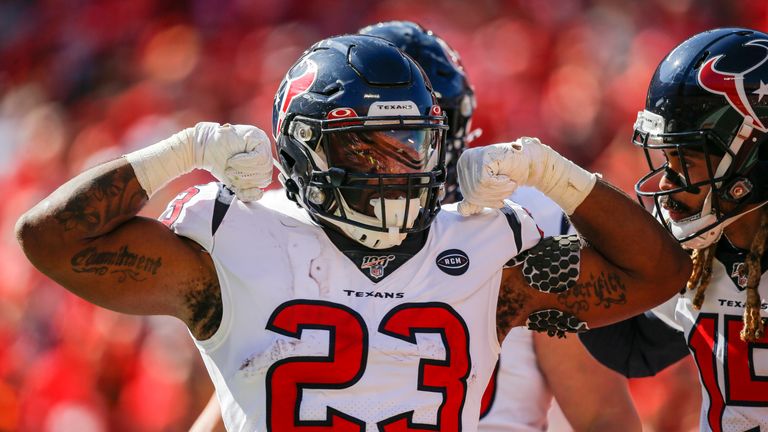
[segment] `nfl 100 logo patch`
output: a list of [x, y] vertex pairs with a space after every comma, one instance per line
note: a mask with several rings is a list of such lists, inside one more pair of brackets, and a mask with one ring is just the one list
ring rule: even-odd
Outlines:
[[384, 270], [389, 263], [395, 259], [395, 255], [388, 255], [384, 256], [367, 256], [363, 257], [362, 262], [360, 267], [362, 270], [369, 269], [371, 277], [378, 279], [384, 276]]

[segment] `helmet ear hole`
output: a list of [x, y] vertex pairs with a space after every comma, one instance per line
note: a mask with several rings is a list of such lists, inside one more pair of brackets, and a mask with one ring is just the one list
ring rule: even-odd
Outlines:
[[280, 150], [279, 155], [280, 161], [282, 166], [287, 170], [285, 174], [281, 173], [279, 177], [290, 196], [292, 195], [294, 196], [299, 194], [299, 186], [292, 178], [291, 172], [292, 173], [296, 164], [295, 159], [288, 154], [285, 150]]
[[281, 150], [279, 154], [282, 163], [284, 167], [289, 168], [287, 169], [292, 170], [295, 165], [296, 161], [285, 151]]
[[764, 133], [761, 137], [759, 137], [757, 142], [758, 148], [758, 160], [763, 161], [768, 160], [768, 133]]

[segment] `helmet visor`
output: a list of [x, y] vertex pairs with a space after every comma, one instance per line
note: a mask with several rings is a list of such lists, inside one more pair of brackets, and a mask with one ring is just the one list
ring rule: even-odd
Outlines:
[[371, 201], [379, 198], [386, 199], [405, 199], [424, 198], [428, 190], [435, 187], [440, 180], [434, 171], [440, 159], [443, 131], [437, 128], [403, 129], [327, 132], [323, 136], [323, 150], [329, 167], [345, 171], [345, 179], [338, 187], [343, 199], [350, 208], [366, 215], [373, 216], [375, 212]]
[[326, 140], [325, 152], [329, 166], [340, 168], [351, 173], [382, 174], [398, 174], [419, 173], [429, 171], [433, 155], [439, 148], [442, 131], [435, 129], [395, 129], [393, 130], [383, 130], [327, 133], [323, 136]]

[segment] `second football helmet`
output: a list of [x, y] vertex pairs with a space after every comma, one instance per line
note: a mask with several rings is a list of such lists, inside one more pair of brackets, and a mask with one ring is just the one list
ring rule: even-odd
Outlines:
[[445, 119], [428, 82], [418, 65], [391, 43], [377, 37], [357, 35], [346, 35], [326, 39], [315, 44], [291, 67], [276, 93], [273, 111], [273, 132], [276, 143], [280, 178], [289, 196], [305, 208], [315, 220], [335, 225], [349, 237], [370, 248], [381, 249], [399, 245], [407, 234], [426, 229], [439, 211], [445, 178], [444, 145]]
[[457, 202], [461, 200], [456, 177], [456, 164], [461, 153], [468, 141], [471, 124], [471, 119], [476, 107], [476, 101], [473, 89], [469, 83], [459, 56], [444, 40], [417, 24], [407, 21], [391, 21], [375, 24], [361, 29], [359, 33], [380, 37], [391, 42], [415, 60], [425, 72], [436, 94], [438, 103], [446, 114], [449, 127], [446, 143], [446, 163], [447, 173], [445, 202]]
[[[635, 187], [638, 197], [653, 197], [657, 214], [678, 240], [689, 248], [700, 249], [720, 239], [723, 228], [753, 207], [749, 204], [768, 202], [768, 149], [765, 144], [768, 119], [768, 34], [741, 28], [723, 28], [697, 34], [673, 49], [659, 65], [649, 85], [645, 110], [639, 113], [632, 141], [644, 149], [651, 171], [637, 182]], [[663, 197], [682, 192], [695, 192], [706, 185], [711, 187], [700, 211], [684, 220], [672, 221], [660, 203]], [[702, 181], [692, 181], [683, 158], [688, 151], [703, 152], [709, 176]], [[679, 157], [683, 173], [676, 173], [669, 168], [669, 162], [656, 163], [650, 150], [665, 150], [673, 157]], [[677, 186], [660, 192], [656, 186], [663, 175]]]

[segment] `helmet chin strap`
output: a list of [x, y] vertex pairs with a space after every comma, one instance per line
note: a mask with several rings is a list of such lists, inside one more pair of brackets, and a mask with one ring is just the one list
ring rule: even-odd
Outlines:
[[[688, 249], [703, 249], [718, 241], [721, 237], [725, 228], [742, 217], [764, 206], [768, 201], [766, 201], [755, 207], [724, 220], [710, 229], [692, 238], [682, 242], [682, 246]], [[670, 221], [671, 230], [674, 236], [679, 239], [687, 236], [711, 224], [716, 223], [716, 217], [712, 212], [703, 217], [699, 217], [694, 220], [689, 220], [685, 222], [676, 222]], [[666, 210], [662, 209], [665, 218], [667, 218], [667, 214]]]
[[[408, 199], [404, 198], [394, 199], [383, 199], [379, 198], [371, 199], [370, 203], [374, 209], [375, 217], [365, 215], [350, 208], [342, 198], [340, 203], [343, 207], [348, 219], [367, 224], [381, 226], [383, 221], [382, 206], [386, 212], [386, 225], [388, 232], [375, 231], [330, 219], [325, 220], [341, 229], [344, 234], [361, 244], [372, 249], [385, 249], [400, 245], [407, 235], [399, 231], [405, 220], [405, 228], [412, 228], [420, 212], [421, 206], [419, 198]], [[408, 205], [408, 214], [404, 211]]]
[[[685, 238], [694, 233], [712, 224], [716, 223], [717, 219], [715, 215], [711, 213], [701, 216], [701, 214], [695, 216], [695, 218], [688, 218], [687, 220], [675, 222], [668, 218], [668, 212], [662, 208], [662, 213], [665, 219], [669, 221], [672, 234], [679, 240]], [[737, 219], [742, 215], [738, 215], [718, 224], [704, 232], [681, 243], [684, 248], [691, 249], [702, 249], [718, 241], [722, 235], [723, 229], [729, 224]]]

